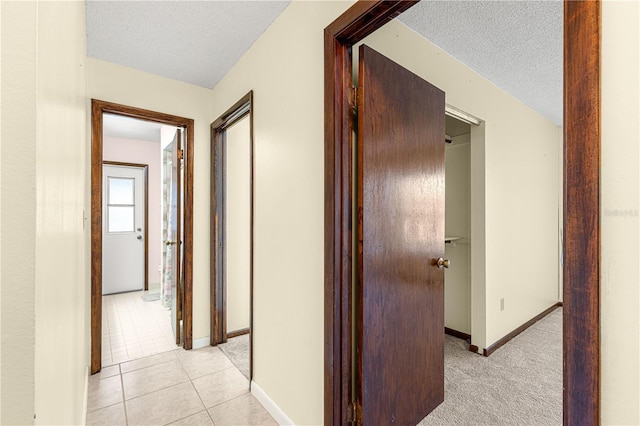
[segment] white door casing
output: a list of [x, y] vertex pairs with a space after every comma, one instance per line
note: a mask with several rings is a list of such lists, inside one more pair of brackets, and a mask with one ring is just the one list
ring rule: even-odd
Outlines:
[[112, 165], [103, 166], [103, 242], [102, 295], [140, 290], [144, 290], [145, 246], [144, 242], [145, 218], [145, 171], [143, 167]]

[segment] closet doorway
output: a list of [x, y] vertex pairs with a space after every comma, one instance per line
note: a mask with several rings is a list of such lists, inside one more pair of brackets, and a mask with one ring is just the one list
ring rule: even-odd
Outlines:
[[180, 346], [191, 349], [192, 297], [192, 205], [193, 166], [189, 156], [193, 146], [193, 120], [92, 99], [92, 184], [91, 275], [91, 374], [97, 373], [104, 366], [174, 349]]
[[472, 245], [471, 234], [471, 181], [471, 127], [480, 125], [479, 121], [463, 121], [447, 113], [445, 121], [445, 258], [450, 260], [453, 267], [445, 269], [445, 310], [445, 316], [444, 321], [446, 333], [465, 340], [471, 343], [472, 325], [472, 288], [471, 249]]
[[251, 91], [211, 124], [212, 151], [211, 164], [211, 206], [212, 210], [211, 223], [211, 346], [220, 345], [220, 348], [250, 381], [252, 376], [253, 316], [253, 200], [254, 161], [253, 120], [252, 110], [253, 94]]

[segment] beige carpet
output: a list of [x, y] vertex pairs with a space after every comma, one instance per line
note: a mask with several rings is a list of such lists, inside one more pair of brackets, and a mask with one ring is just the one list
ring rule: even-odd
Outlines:
[[249, 375], [250, 363], [250, 351], [249, 334], [245, 334], [240, 336], [228, 339], [226, 343], [218, 345], [219, 348], [240, 371], [247, 379], [250, 379]]
[[447, 336], [445, 340], [445, 401], [418, 424], [443, 426], [460, 425], [532, 425], [541, 426], [562, 424], [562, 309], [558, 308], [495, 352], [488, 358], [469, 352], [466, 341]]

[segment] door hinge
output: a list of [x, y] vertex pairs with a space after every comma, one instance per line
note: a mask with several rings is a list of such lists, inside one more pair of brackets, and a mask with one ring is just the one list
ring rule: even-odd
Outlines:
[[349, 104], [351, 108], [354, 113], [357, 113], [358, 103], [358, 88], [356, 87], [350, 87], [349, 94]]
[[183, 149], [179, 149], [177, 155], [178, 159], [180, 160], [184, 159], [184, 153]]
[[362, 408], [360, 402], [351, 402], [348, 407], [347, 418], [347, 422], [350, 424], [362, 424]]

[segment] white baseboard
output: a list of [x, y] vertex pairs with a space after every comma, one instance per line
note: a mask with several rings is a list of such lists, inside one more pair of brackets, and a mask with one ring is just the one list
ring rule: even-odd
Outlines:
[[284, 412], [264, 391], [256, 382], [252, 381], [251, 384], [251, 392], [253, 395], [273, 417], [279, 425], [294, 425], [294, 423]]
[[82, 417], [83, 421], [81, 424], [86, 425], [87, 421], [88, 405], [88, 393], [89, 381], [90, 371], [89, 366], [86, 366], [85, 383], [83, 407]]
[[206, 347], [210, 345], [210, 340], [209, 336], [205, 336], [207, 337], [192, 340], [192, 349], [196, 349]]

